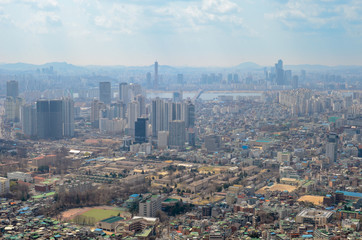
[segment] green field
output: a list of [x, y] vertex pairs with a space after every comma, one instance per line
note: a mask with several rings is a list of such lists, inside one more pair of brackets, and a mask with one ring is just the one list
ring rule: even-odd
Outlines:
[[117, 216], [119, 213], [121, 217], [123, 217], [129, 215], [128, 213], [121, 209], [113, 208], [115, 209], [99, 209], [95, 208], [75, 217], [72, 221], [77, 224], [81, 225], [85, 225], [92, 226], [96, 223], [102, 220], [113, 216]]
[[112, 216], [116, 216], [119, 214], [123, 215], [124, 211], [118, 210], [114, 210], [96, 209], [92, 209], [82, 214], [82, 216], [90, 217], [94, 218], [97, 222], [110, 217]]

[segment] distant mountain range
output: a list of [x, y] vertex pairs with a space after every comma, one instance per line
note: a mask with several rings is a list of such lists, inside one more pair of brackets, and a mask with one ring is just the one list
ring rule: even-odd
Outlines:
[[[79, 66], [63, 62], [51, 62], [40, 65], [21, 63], [6, 63], [0, 64], [0, 72], [11, 73], [20, 72], [27, 73], [52, 67], [56, 72], [64, 74], [85, 74], [115, 72], [129, 71], [130, 72], [136, 71], [153, 72], [153, 65], [145, 66], [101, 66], [95, 65], [83, 66]], [[223, 72], [230, 71], [262, 71], [266, 67], [252, 62], [245, 62], [236, 66], [230, 67], [191, 67], [177, 66], [159, 65], [160, 71], [171, 73], [173, 72], [177, 73], [184, 72], [200, 72], [223, 71]], [[288, 70], [288, 69], [296, 71], [303, 69], [307, 71], [362, 71], [362, 66], [336, 66], [314, 65], [305, 64], [301, 65], [285, 65], [284, 69]], [[266, 66], [269, 68], [272, 66]]]

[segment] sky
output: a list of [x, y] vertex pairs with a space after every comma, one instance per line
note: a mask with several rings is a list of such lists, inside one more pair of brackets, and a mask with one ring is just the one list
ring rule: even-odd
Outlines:
[[66, 62], [78, 65], [116, 65], [137, 66], [150, 65], [156, 60], [162, 65], [185, 66], [234, 66], [248, 61], [268, 66], [272, 65], [280, 58], [287, 64], [362, 65], [362, 0], [177, 0], [4, 0], [0, 0], [0, 63], [9, 63], [22, 62], [38, 64], [49, 62]]

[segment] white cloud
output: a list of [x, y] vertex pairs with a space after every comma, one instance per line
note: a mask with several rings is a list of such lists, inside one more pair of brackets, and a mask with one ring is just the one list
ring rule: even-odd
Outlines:
[[[272, 13], [266, 13], [265, 18], [279, 21], [289, 28], [305, 31], [312, 31], [324, 29], [343, 29], [347, 30], [351, 27], [356, 25], [362, 26], [362, 7], [359, 0], [348, 0], [344, 1], [334, 0], [322, 0], [318, 1], [312, 0], [290, 0], [285, 3], [280, 3], [276, 5], [279, 10]], [[353, 20], [353, 25], [351, 23]]]

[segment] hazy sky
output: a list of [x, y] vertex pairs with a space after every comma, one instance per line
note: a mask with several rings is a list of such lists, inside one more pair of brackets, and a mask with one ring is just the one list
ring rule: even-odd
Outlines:
[[0, 0], [0, 62], [14, 62], [43, 63], [53, 61], [64, 61], [80, 65], [96, 64], [101, 65], [150, 65], [157, 59], [161, 65], [196, 66], [232, 66], [248, 60], [264, 65], [271, 65], [279, 59], [283, 59], [285, 64], [300, 64], [304, 63], [334, 65], [362, 65], [362, 0], [204, 0], [200, 1], [186, 0], [14, 0]]

